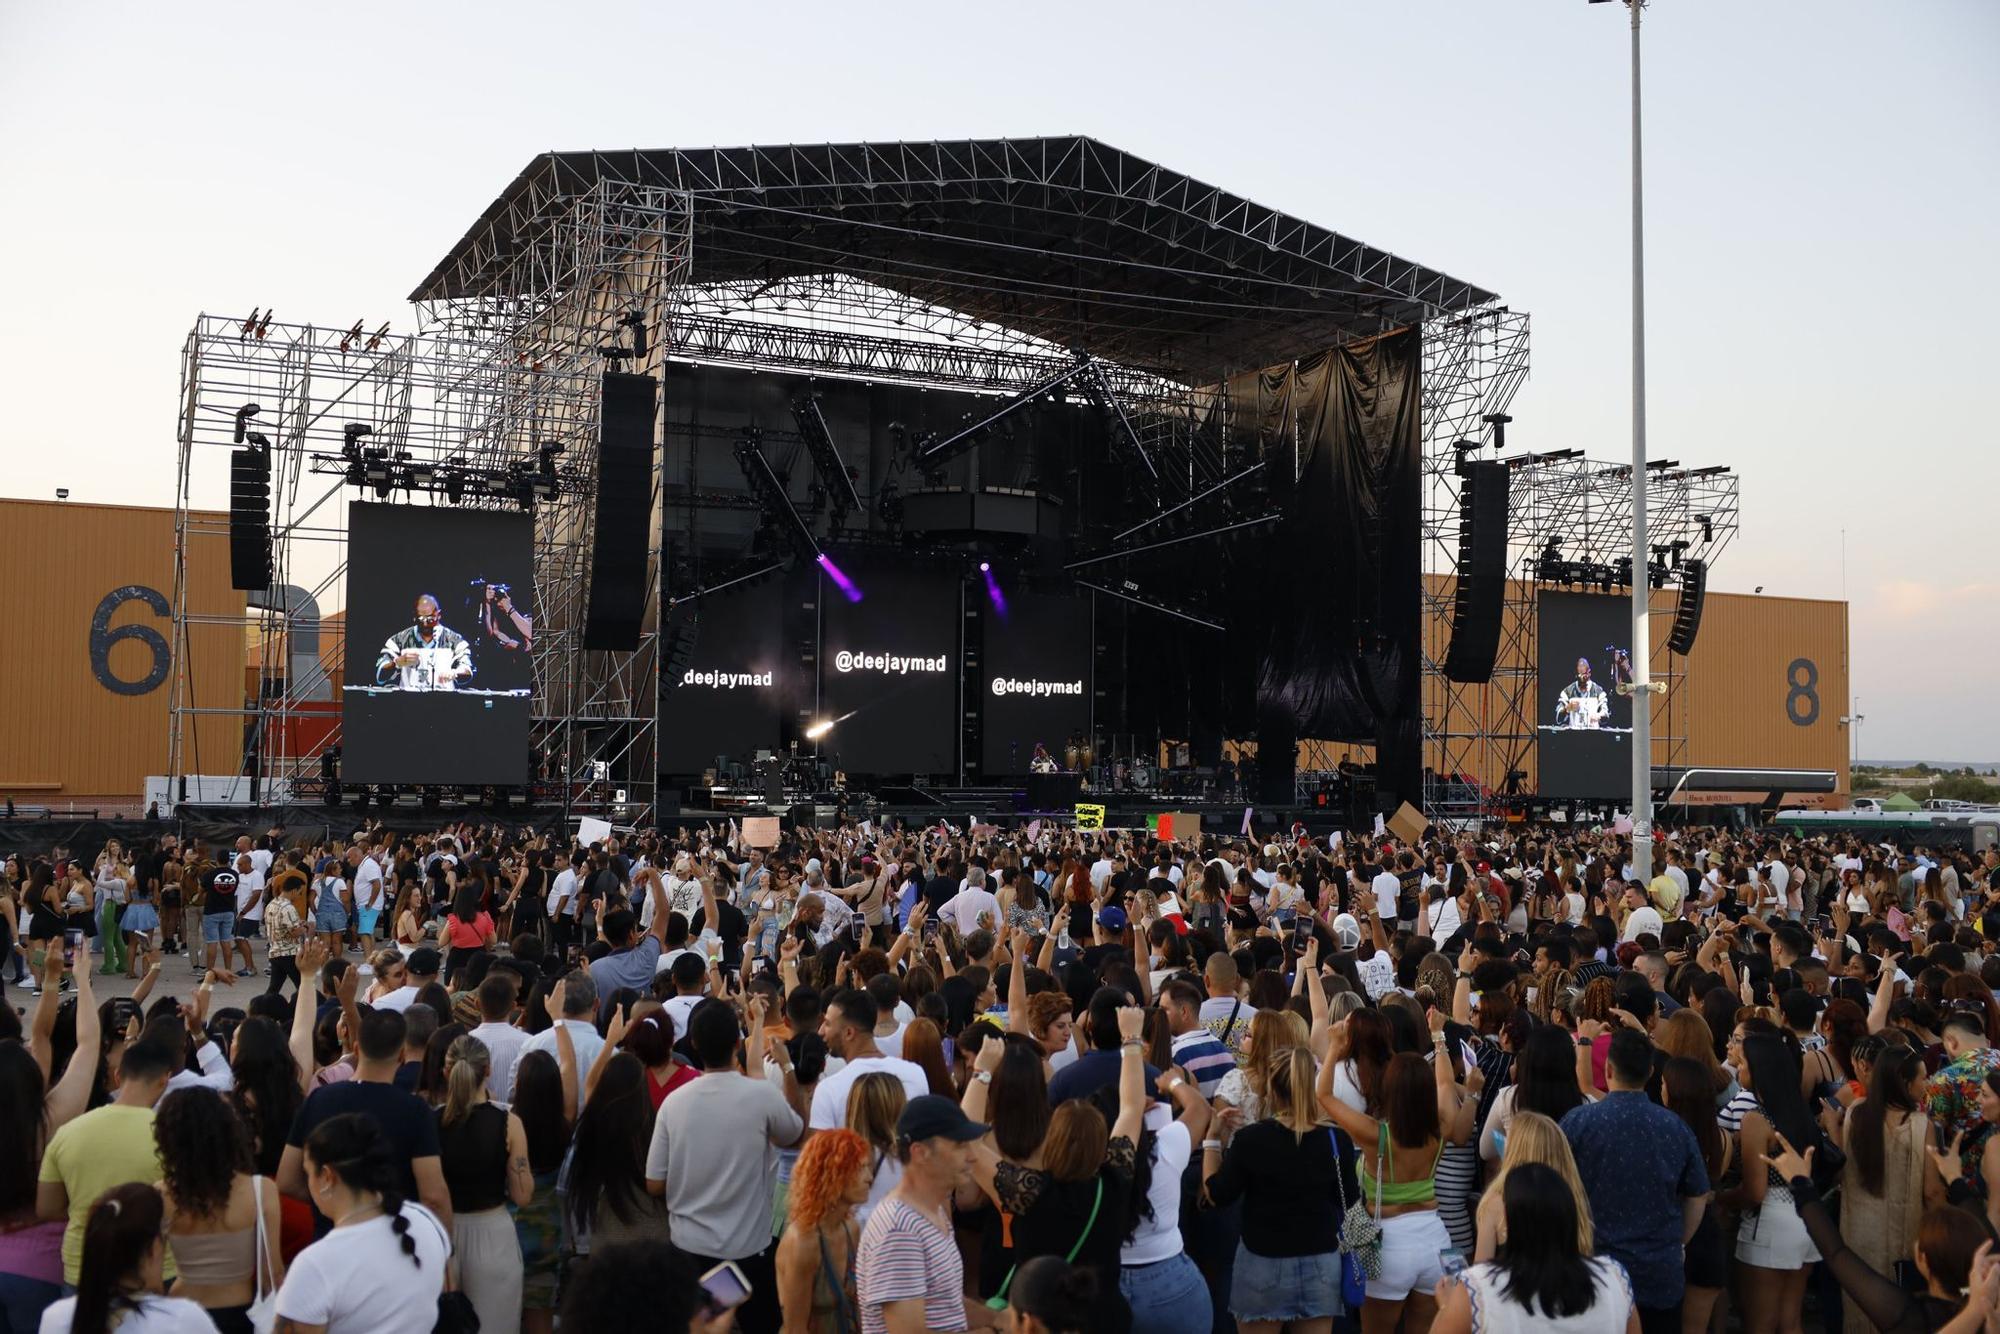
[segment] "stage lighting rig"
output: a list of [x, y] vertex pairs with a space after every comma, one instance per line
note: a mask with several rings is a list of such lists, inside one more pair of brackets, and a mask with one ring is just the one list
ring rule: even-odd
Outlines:
[[785, 483], [771, 466], [761, 447], [762, 431], [756, 427], [745, 427], [732, 451], [736, 460], [764, 512], [773, 517], [783, 526], [799, 554], [817, 560], [822, 554], [811, 530], [790, 499]]
[[806, 392], [791, 399], [790, 408], [801, 435], [821, 489], [831, 507], [831, 528], [837, 532], [844, 524], [848, 514], [863, 507], [854, 485], [852, 471], [845, 465], [826, 423], [817, 394]]
[[[644, 363], [649, 345], [645, 314], [641, 311], [634, 310], [618, 318], [612, 334], [612, 341], [598, 345], [598, 352], [615, 366], [622, 369], [625, 362]], [[620, 342], [618, 330], [629, 330], [630, 345]]]
[[247, 420], [261, 413], [261, 406], [256, 403], [248, 403], [236, 410], [233, 437], [233, 443], [240, 445], [245, 442]]

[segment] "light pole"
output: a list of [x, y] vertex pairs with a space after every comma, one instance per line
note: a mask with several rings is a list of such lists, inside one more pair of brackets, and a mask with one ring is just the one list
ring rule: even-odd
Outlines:
[[1632, 224], [1632, 608], [1633, 678], [1627, 690], [1632, 697], [1631, 803], [1634, 875], [1643, 883], [1652, 879], [1651, 698], [1658, 688], [1650, 680], [1650, 579], [1648, 575], [1647, 457], [1645, 427], [1645, 379], [1640, 27], [1644, 0], [1625, 0], [1630, 15]]

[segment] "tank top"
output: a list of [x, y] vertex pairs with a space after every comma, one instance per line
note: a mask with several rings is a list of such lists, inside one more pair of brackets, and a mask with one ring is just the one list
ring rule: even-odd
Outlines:
[[467, 1213], [499, 1208], [505, 1202], [508, 1113], [489, 1102], [475, 1105], [463, 1119], [448, 1127], [443, 1124], [441, 1111], [439, 1131], [440, 1161], [454, 1212]]

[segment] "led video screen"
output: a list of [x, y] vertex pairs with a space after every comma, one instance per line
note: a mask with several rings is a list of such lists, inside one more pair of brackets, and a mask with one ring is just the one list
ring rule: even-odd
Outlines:
[[855, 566], [844, 560], [837, 567], [859, 598], [857, 602], [827, 572], [820, 575], [821, 641], [819, 722], [831, 724], [817, 744], [838, 768], [851, 773], [949, 775], [956, 769], [959, 658], [962, 585], [957, 571]]
[[1618, 683], [1630, 681], [1631, 601], [1623, 596], [1542, 590], [1538, 595], [1539, 653], [1538, 683], [1539, 789], [1542, 796], [1555, 798], [1630, 801], [1632, 701], [1617, 691]]
[[1038, 744], [1060, 766], [1071, 738], [1082, 740], [1090, 731], [1092, 700], [1092, 604], [1086, 596], [1009, 595], [1000, 587], [1005, 610], [989, 601], [984, 620], [982, 667], [977, 685], [983, 710], [981, 765], [988, 776], [1015, 776], [1029, 773]]
[[354, 502], [349, 506], [341, 776], [346, 782], [445, 785], [522, 784], [528, 777], [534, 637], [532, 518], [526, 514]]
[[661, 770], [670, 774], [694, 775], [729, 762], [751, 765], [758, 750], [776, 750], [789, 679], [783, 663], [783, 584], [774, 579], [745, 589], [729, 588], [692, 602], [695, 634], [693, 651], [662, 697], [659, 737]]

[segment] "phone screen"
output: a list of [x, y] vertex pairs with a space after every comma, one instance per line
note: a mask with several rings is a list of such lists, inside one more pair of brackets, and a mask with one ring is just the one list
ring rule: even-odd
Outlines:
[[699, 1280], [713, 1312], [719, 1313], [731, 1310], [743, 1304], [750, 1295], [750, 1287], [741, 1269], [733, 1262], [723, 1261], [704, 1273]]
[[1454, 1278], [1462, 1274], [1467, 1266], [1466, 1254], [1462, 1248], [1454, 1246], [1441, 1249], [1439, 1253], [1440, 1266], [1445, 1276]]
[[77, 928], [69, 928], [64, 931], [64, 961], [66, 966], [73, 964], [77, 953], [82, 946], [84, 937], [82, 930]]

